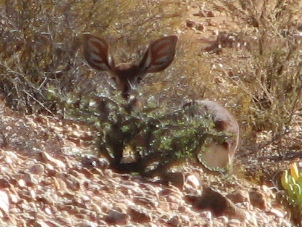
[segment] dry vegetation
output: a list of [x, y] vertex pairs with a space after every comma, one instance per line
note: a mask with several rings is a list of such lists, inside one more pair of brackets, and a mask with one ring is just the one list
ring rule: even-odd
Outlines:
[[[214, 225], [223, 226], [227, 221], [235, 226], [241, 223], [233, 220], [246, 221], [247, 225], [290, 225], [288, 220], [299, 222], [299, 217], [280, 201], [287, 203], [279, 184], [281, 170], [288, 168], [288, 163], [302, 158], [302, 44], [301, 3], [297, 1], [246, 1], [242, 0], [226, 1], [163, 1], [151, 0], [141, 4], [140, 0], [72, 1], [52, 1], [32, 0], [28, 1], [0, 0], [0, 115], [0, 156], [3, 163], [0, 179], [0, 212], [3, 226], [58, 226], [64, 224], [68, 226], [100, 226], [108, 224], [146, 224], [180, 226], [205, 224], [210, 220]], [[179, 167], [184, 174], [180, 177], [166, 177], [182, 189], [151, 181], [135, 176], [112, 173], [104, 159], [92, 156], [98, 151], [95, 141], [103, 133], [98, 110], [91, 107], [91, 101], [100, 96], [111, 97], [112, 86], [107, 77], [90, 69], [84, 61], [81, 49], [82, 35], [86, 32], [105, 37], [112, 45], [116, 60], [122, 62], [135, 61], [150, 41], [165, 35], [178, 34], [179, 40], [176, 59], [171, 67], [163, 73], [145, 78], [138, 91], [148, 116], [154, 113], [154, 106], [162, 111], [168, 109], [177, 110], [184, 101], [205, 98], [221, 102], [237, 117], [241, 131], [241, 142], [236, 158], [233, 176], [213, 176], [205, 170], [189, 165]], [[219, 191], [223, 195], [236, 197], [238, 191], [248, 191], [249, 195], [238, 192], [242, 198], [237, 206], [246, 211], [245, 218], [236, 210], [234, 217], [227, 212], [222, 213], [230, 219], [213, 218], [212, 214], [193, 210], [185, 201], [188, 195], [205, 189], [205, 185]], [[98, 141], [102, 148], [107, 141]], [[123, 196], [129, 197], [122, 205]], [[192, 206], [199, 207], [198, 200]], [[222, 197], [218, 201], [229, 201]], [[58, 193], [51, 197], [50, 192]]]

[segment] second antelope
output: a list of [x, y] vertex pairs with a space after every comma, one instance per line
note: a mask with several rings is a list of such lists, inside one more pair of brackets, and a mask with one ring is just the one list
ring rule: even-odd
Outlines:
[[[106, 40], [89, 34], [84, 34], [84, 55], [89, 65], [93, 68], [99, 71], [107, 71], [114, 80], [117, 88], [121, 93], [122, 97], [127, 101], [129, 101], [130, 94], [133, 89], [137, 87], [145, 75], [162, 71], [168, 67], [174, 59], [177, 40], [178, 40], [177, 36], [168, 36], [154, 41], [149, 45], [140, 61], [136, 64], [116, 64], [110, 52], [110, 46]], [[207, 148], [207, 151], [201, 154], [201, 158], [206, 165], [211, 168], [224, 168], [232, 164], [236, 149], [238, 145], [239, 137], [239, 127], [237, 121], [228, 110], [216, 102], [207, 100], [197, 100], [185, 104], [182, 108], [186, 108], [192, 106], [198, 107], [190, 109], [190, 116], [206, 116], [210, 115], [214, 123], [214, 129], [219, 132], [224, 132], [233, 136], [222, 142], [217, 142], [213, 141]], [[117, 165], [120, 163], [123, 155], [119, 154], [115, 161]]]

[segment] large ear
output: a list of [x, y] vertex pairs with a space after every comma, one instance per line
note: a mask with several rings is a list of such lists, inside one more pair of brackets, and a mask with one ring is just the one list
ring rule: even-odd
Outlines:
[[99, 38], [89, 34], [84, 34], [84, 55], [86, 60], [91, 67], [97, 70], [102, 71], [110, 71], [111, 69], [111, 60], [109, 54], [109, 46], [106, 40], [101, 38]]
[[174, 58], [176, 45], [178, 39], [177, 36], [169, 36], [162, 38], [155, 41], [151, 43], [146, 51], [146, 52], [139, 65], [140, 68], [144, 70], [145, 73], [153, 73], [161, 71], [165, 69], [170, 65]]

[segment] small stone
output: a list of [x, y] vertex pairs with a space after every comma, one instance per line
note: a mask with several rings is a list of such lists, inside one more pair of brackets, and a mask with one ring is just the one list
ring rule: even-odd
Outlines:
[[230, 219], [228, 225], [231, 225], [234, 226], [232, 225], [236, 226], [240, 226], [241, 221], [237, 219]]
[[205, 11], [203, 10], [198, 10], [200, 11], [192, 15], [196, 16], [201, 17], [206, 17], [207, 16]]
[[197, 25], [196, 23], [195, 29], [199, 31], [205, 31], [205, 27], [204, 24], [200, 23], [198, 23]]
[[191, 20], [187, 20], [186, 23], [186, 27], [191, 28], [193, 28], [195, 26], [195, 22]]
[[110, 210], [106, 218], [106, 220], [109, 224], [124, 225], [126, 224], [128, 219], [129, 219], [129, 216], [128, 215], [115, 210]]
[[249, 202], [249, 193], [246, 191], [242, 190], [239, 190], [232, 192], [227, 195], [226, 197], [232, 201], [232, 202], [236, 204], [237, 203]]
[[173, 217], [169, 219], [167, 223], [171, 226], [181, 226], [181, 221], [179, 217], [177, 216], [173, 216]]
[[184, 177], [183, 173], [179, 172], [167, 172], [169, 173], [165, 173], [160, 176], [163, 181], [166, 181], [170, 183], [176, 187], [180, 189], [182, 189], [184, 185]]
[[33, 226], [38, 227], [49, 227], [49, 225], [43, 221], [39, 220], [40, 221], [36, 221], [33, 225]]
[[18, 182], [19, 187], [23, 188], [24, 187], [26, 186], [26, 182], [22, 179], [19, 179]]
[[195, 189], [198, 189], [200, 187], [200, 183], [198, 179], [195, 175], [189, 175], [186, 180], [186, 183], [191, 186]]
[[29, 194], [32, 199], [36, 199], [36, 191], [32, 189], [30, 189], [29, 192]]
[[9, 179], [9, 177], [5, 178], [7, 177], [4, 177], [0, 179], [0, 187], [2, 188], [6, 188], [10, 186]]
[[10, 199], [12, 203], [18, 203], [20, 199], [16, 194], [10, 194]]
[[63, 179], [53, 177], [54, 182], [56, 189], [60, 191], [65, 192], [68, 190], [67, 187], [66, 183], [62, 180]]
[[0, 191], [0, 209], [6, 213], [8, 213], [9, 209], [9, 199], [7, 193], [4, 191]]
[[214, 17], [214, 15], [213, 11], [207, 11], [206, 14], [207, 17]]
[[98, 224], [90, 221], [85, 220], [86, 221], [84, 221], [78, 225], [80, 226], [78, 227], [95, 227], [100, 226]]
[[45, 168], [44, 167], [42, 164], [36, 164], [34, 165], [29, 168], [29, 172], [32, 174], [41, 175], [43, 174]]
[[49, 163], [59, 168], [65, 169], [66, 167], [66, 166], [63, 162], [52, 157], [47, 153], [45, 152], [41, 152], [39, 153], [38, 154], [38, 158], [40, 158], [40, 160], [46, 163]]
[[204, 219], [207, 220], [212, 220], [213, 218], [213, 216], [211, 212], [209, 211], [205, 211], [207, 210], [203, 211], [202, 211], [200, 216]]
[[23, 178], [26, 183], [26, 185], [36, 185], [40, 182], [39, 181], [35, 176], [32, 175], [34, 174], [26, 173], [23, 175]]
[[133, 221], [137, 223], [147, 223], [151, 221], [151, 219], [150, 214], [149, 214], [145, 211], [143, 211], [143, 210], [136, 207], [129, 207], [129, 209], [128, 210], [132, 220]]
[[69, 176], [65, 179], [65, 182], [67, 186], [67, 188], [73, 191], [76, 191], [80, 190], [81, 186], [81, 181], [75, 177], [71, 175], [67, 175]]
[[284, 218], [285, 217], [285, 213], [282, 213], [281, 211], [274, 208], [273, 208], [270, 210], [268, 211], [270, 212], [276, 216], [280, 218]]
[[151, 209], [153, 209], [157, 207], [158, 206], [158, 202], [157, 198], [152, 198], [152, 199], [144, 197], [137, 197], [137, 196], [133, 198], [133, 202], [136, 204], [143, 205], [141, 206], [147, 207]]
[[49, 215], [52, 215], [52, 212], [50, 208], [48, 207], [45, 208], [45, 213]]
[[252, 206], [257, 207], [261, 209], [267, 209], [267, 202], [265, 198], [264, 194], [258, 191], [252, 191], [248, 193], [250, 194], [249, 195], [250, 201]]

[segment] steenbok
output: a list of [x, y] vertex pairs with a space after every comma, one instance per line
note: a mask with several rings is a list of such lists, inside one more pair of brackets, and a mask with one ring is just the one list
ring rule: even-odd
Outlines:
[[[135, 64], [131, 63], [132, 64], [116, 64], [110, 52], [110, 46], [106, 40], [89, 34], [84, 34], [84, 55], [89, 65], [93, 68], [99, 71], [107, 71], [116, 83], [116, 87], [120, 92], [122, 97], [127, 101], [129, 101], [131, 92], [138, 86], [145, 75], [162, 71], [168, 67], [174, 59], [177, 40], [178, 40], [177, 36], [169, 36], [158, 39], [154, 41], [149, 45], [140, 61]], [[228, 110], [216, 102], [205, 100], [199, 100], [186, 103], [183, 107], [183, 109], [187, 109], [190, 116], [210, 116], [214, 124], [214, 129], [218, 132], [222, 132], [230, 135], [223, 141], [218, 142], [214, 141], [208, 145], [206, 152], [200, 152], [199, 156], [204, 164], [208, 167], [213, 168], [224, 168], [232, 164], [234, 155], [239, 142], [239, 127], [237, 121]], [[123, 156], [122, 151], [115, 158], [115, 162], [119, 164]]]

